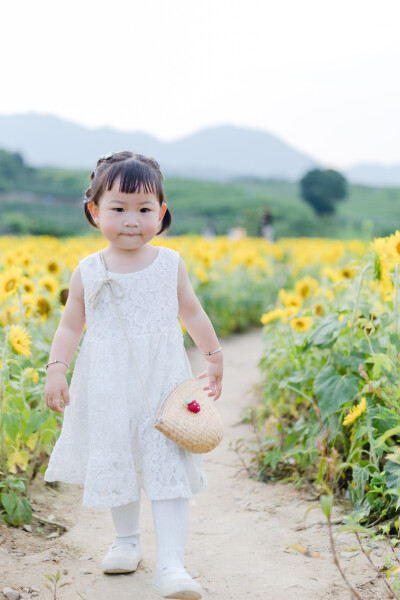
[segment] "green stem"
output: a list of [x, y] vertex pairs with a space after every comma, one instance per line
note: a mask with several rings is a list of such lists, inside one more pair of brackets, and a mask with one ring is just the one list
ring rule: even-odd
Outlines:
[[276, 332], [283, 346], [287, 352], [290, 359], [295, 368], [296, 368], [304, 378], [304, 374], [301, 368], [297, 358], [294, 353], [292, 349], [287, 346], [283, 340], [283, 339], [278, 330], [276, 330]]
[[364, 275], [367, 270], [370, 266], [370, 263], [367, 263], [361, 271], [359, 277], [356, 294], [356, 297], [352, 316], [350, 334], [350, 342], [349, 355], [353, 348], [354, 337], [355, 327], [355, 322], [357, 314], [362, 286]]
[[312, 404], [314, 405], [315, 404], [313, 399], [312, 398], [301, 391], [294, 387], [289, 384], [286, 384], [286, 387], [290, 389], [298, 394], [302, 396], [306, 399]]
[[371, 354], [372, 357], [374, 354], [374, 353], [371, 342], [370, 337], [369, 335], [365, 334], [365, 338], [366, 337], [370, 350]]
[[26, 326], [25, 315], [25, 311], [22, 298], [22, 295], [19, 291], [18, 293], [18, 300], [20, 317], [22, 325], [22, 327], [25, 327]]
[[373, 462], [375, 468], [379, 473], [379, 461], [374, 450], [374, 440], [371, 425], [371, 421], [369, 417], [367, 416], [368, 435], [369, 447], [370, 445], [369, 454], [370, 458]]
[[[1, 373], [0, 378], [0, 470], [3, 472], [4, 478], [7, 474], [6, 450], [4, 430], [2, 423], [3, 423], [3, 412], [5, 400], [5, 378]], [[7, 341], [8, 339], [6, 334], [5, 342], [2, 354], [2, 368], [4, 368], [6, 363], [7, 357]]]
[[398, 311], [399, 297], [398, 299], [399, 291], [398, 287], [399, 279], [399, 267], [398, 263], [396, 263], [395, 270], [395, 288], [394, 301], [395, 323], [395, 327], [397, 338], [399, 335], [399, 320]]

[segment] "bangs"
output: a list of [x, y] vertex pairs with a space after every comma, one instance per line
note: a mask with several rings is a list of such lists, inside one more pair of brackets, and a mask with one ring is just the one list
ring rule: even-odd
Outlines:
[[145, 164], [137, 162], [135, 159], [112, 164], [108, 170], [107, 168], [106, 177], [104, 182], [106, 190], [111, 190], [117, 178], [120, 177], [120, 182], [119, 191], [123, 193], [135, 193], [143, 191], [145, 193], [152, 193], [156, 195], [160, 201], [163, 199], [163, 194], [162, 185], [157, 175], [154, 170]]

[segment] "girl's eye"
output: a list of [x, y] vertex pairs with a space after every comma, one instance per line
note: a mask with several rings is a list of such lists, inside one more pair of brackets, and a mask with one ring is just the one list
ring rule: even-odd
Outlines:
[[[121, 207], [114, 207], [116, 208], [112, 208], [112, 211], [121, 211], [125, 210]], [[146, 207], [144, 207], [140, 209], [141, 212], [146, 211], [150, 212], [150, 209]]]

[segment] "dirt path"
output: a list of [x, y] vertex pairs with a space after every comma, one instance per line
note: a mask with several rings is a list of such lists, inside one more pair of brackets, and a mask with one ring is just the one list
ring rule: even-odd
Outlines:
[[[229, 447], [229, 443], [240, 438], [252, 439], [251, 426], [239, 424], [242, 407], [256, 401], [253, 387], [262, 382], [257, 363], [262, 354], [262, 335], [260, 330], [223, 340], [225, 367], [223, 394], [217, 403], [226, 423], [226, 437], [218, 448], [204, 458], [210, 486], [191, 500], [190, 522], [187, 546], [186, 566], [205, 588], [204, 598], [218, 597], [222, 600], [242, 600], [246, 598], [268, 600], [309, 600], [350, 599], [350, 593], [343, 583], [330, 555], [328, 534], [320, 509], [310, 511], [306, 521], [302, 520], [306, 510], [317, 503], [312, 501], [307, 493], [300, 492], [290, 485], [261, 483], [249, 479], [240, 466], [237, 456]], [[43, 585], [43, 574], [62, 572], [61, 582], [71, 582], [56, 595], [59, 600], [79, 599], [78, 591], [87, 600], [148, 600], [156, 598], [151, 589], [152, 572], [155, 562], [155, 543], [152, 525], [150, 502], [144, 498], [142, 513], [142, 534], [145, 552], [143, 561], [135, 574], [105, 575], [101, 569], [101, 561], [114, 537], [110, 509], [89, 509], [81, 505], [82, 487], [62, 484], [56, 489], [35, 490], [33, 506], [42, 515], [70, 525], [70, 530], [60, 537], [52, 539], [0, 526], [0, 591], [7, 585], [19, 590], [33, 586], [41, 588], [40, 598], [46, 599], [52, 597]], [[353, 557], [342, 557], [341, 561], [351, 581], [360, 585], [375, 576], [365, 563], [365, 557], [358, 554]], [[287, 547], [291, 544], [302, 544], [326, 556], [326, 561], [308, 558]], [[378, 585], [369, 584], [359, 590], [363, 599], [387, 597]], [[341, 533], [337, 538], [339, 552], [355, 550], [354, 535]], [[190, 349], [189, 355], [195, 376], [204, 369], [204, 361], [196, 349]], [[373, 557], [382, 550], [373, 550]], [[38, 524], [32, 519], [32, 529]]]

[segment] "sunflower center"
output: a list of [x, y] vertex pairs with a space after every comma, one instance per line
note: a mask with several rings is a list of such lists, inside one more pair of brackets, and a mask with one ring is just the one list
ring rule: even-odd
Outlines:
[[15, 286], [16, 282], [16, 280], [14, 279], [10, 279], [6, 282], [5, 287], [6, 291], [8, 292], [13, 290]]

